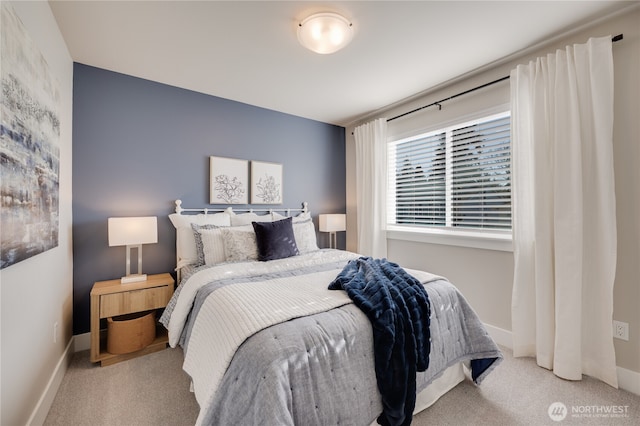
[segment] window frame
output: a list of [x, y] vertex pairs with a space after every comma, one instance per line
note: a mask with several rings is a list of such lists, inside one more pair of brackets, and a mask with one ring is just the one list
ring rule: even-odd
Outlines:
[[[447, 226], [415, 226], [404, 224], [390, 223], [390, 219], [395, 217], [394, 213], [396, 201], [394, 197], [396, 189], [394, 176], [396, 172], [395, 166], [388, 171], [389, 175], [387, 193], [388, 199], [386, 233], [387, 239], [464, 247], [479, 248], [502, 251], [513, 251], [512, 234], [512, 227], [508, 230], [456, 227], [448, 226], [451, 215], [450, 208], [450, 190], [452, 186], [449, 173], [446, 180], [447, 195]], [[510, 105], [501, 105], [496, 107], [477, 112], [471, 115], [463, 116], [444, 123], [439, 123], [428, 128], [415, 131], [410, 134], [398, 135], [388, 141], [388, 152], [391, 144], [404, 142], [421, 138], [425, 138], [443, 131], [447, 132], [453, 127], [470, 125], [474, 122], [489, 121], [511, 115]], [[452, 147], [452, 142], [447, 135], [446, 146], [447, 170], [451, 169]]]

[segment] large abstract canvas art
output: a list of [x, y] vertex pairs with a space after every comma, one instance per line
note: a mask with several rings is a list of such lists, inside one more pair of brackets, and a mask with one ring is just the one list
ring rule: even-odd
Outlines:
[[0, 8], [1, 24], [0, 76], [2, 93], [0, 104], [0, 257], [0, 270], [58, 246], [59, 215], [60, 123], [59, 119], [60, 97], [57, 81], [51, 75], [47, 62], [31, 39], [12, 7], [5, 2], [1, 2]]

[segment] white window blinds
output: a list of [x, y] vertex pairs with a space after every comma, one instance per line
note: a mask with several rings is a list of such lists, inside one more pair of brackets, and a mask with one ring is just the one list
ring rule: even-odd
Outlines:
[[452, 226], [474, 228], [511, 229], [510, 160], [510, 116], [505, 116], [451, 130], [452, 144], [452, 185], [451, 214]]
[[389, 143], [389, 219], [390, 224], [411, 226], [511, 230], [510, 139], [510, 114], [506, 112], [413, 137]]
[[397, 143], [389, 158], [393, 165], [389, 170], [394, 170], [395, 174], [392, 178], [395, 183], [395, 213], [389, 217], [395, 219], [395, 223], [428, 226], [444, 226], [446, 222], [446, 139], [444, 131], [417, 139]]

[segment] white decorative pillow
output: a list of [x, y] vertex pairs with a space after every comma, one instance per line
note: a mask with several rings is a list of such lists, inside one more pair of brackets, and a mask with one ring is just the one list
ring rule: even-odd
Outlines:
[[234, 262], [252, 260], [258, 260], [258, 253], [256, 235], [251, 225], [246, 226], [223, 228], [221, 230], [224, 243], [224, 249], [227, 261]]
[[198, 263], [194, 266], [211, 265], [221, 263], [226, 261], [226, 257], [224, 247], [224, 242], [222, 236], [222, 232], [220, 227], [213, 225], [200, 225], [192, 224], [195, 239], [198, 258]]
[[293, 218], [293, 231], [299, 253], [303, 254], [318, 250], [317, 239], [314, 225], [310, 217], [308, 219], [297, 222]]
[[199, 225], [206, 225], [227, 226], [231, 226], [231, 216], [226, 212], [212, 214], [184, 215], [175, 213], [168, 216], [176, 229], [176, 236], [178, 256], [178, 261], [177, 268], [181, 268], [187, 265], [198, 263], [198, 256], [194, 232], [191, 227], [192, 223]]
[[250, 213], [235, 214], [231, 215], [230, 219], [231, 221], [231, 226], [251, 225], [252, 222], [270, 222], [273, 220], [270, 214], [262, 215], [257, 215], [259, 214], [248, 212]]

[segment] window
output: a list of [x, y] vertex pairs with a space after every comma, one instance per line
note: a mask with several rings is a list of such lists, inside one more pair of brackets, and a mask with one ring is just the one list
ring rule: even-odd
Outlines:
[[420, 228], [425, 231], [437, 229], [451, 232], [474, 231], [497, 233], [511, 232], [510, 141], [510, 112], [504, 112], [476, 120], [454, 125], [424, 134], [392, 142], [388, 146], [389, 176], [389, 196], [388, 223], [400, 227]]

